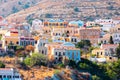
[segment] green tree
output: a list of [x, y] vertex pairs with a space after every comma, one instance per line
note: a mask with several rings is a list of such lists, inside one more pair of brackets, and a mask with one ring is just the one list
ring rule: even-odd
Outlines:
[[0, 60], [0, 68], [5, 68], [5, 66]]
[[25, 64], [29, 66], [33, 66], [34, 65], [31, 58], [29, 57], [25, 59], [24, 62]]
[[38, 65], [38, 66], [47, 64], [47, 57], [45, 55], [37, 53], [33, 53], [32, 56], [29, 57], [24, 60], [24, 63], [27, 65], [32, 67]]
[[89, 40], [82, 40], [76, 44], [76, 47], [79, 48], [84, 48], [85, 46], [90, 47], [91, 45], [91, 44]]
[[120, 43], [119, 45], [116, 49], [116, 55], [118, 58], [119, 60], [120, 58]]
[[31, 6], [28, 4], [26, 4], [22, 7], [25, 9], [29, 8]]
[[99, 77], [95, 75], [93, 75], [92, 78], [92, 80], [101, 80], [100, 77]]
[[118, 61], [113, 63], [113, 68], [112, 69], [113, 71], [111, 72], [116, 72], [113, 74], [116, 74], [117, 80], [119, 80], [120, 78], [120, 58]]
[[54, 16], [52, 14], [48, 13], [44, 15], [46, 16], [44, 17], [48, 18], [52, 18]]
[[79, 12], [80, 11], [78, 7], [74, 8], [75, 13], [76, 12]]
[[114, 44], [112, 36], [110, 36], [109, 44], [110, 42], [110, 44]]
[[89, 69], [90, 68], [89, 65], [85, 64], [87, 63], [82, 63], [78, 65], [80, 66], [79, 67], [82, 69]]
[[22, 46], [16, 46], [16, 50], [24, 50], [24, 47]]
[[76, 62], [74, 60], [70, 60], [68, 65], [74, 68], [76, 67]]
[[15, 13], [19, 11], [15, 6], [13, 6], [12, 11], [12, 13]]
[[[100, 65], [101, 64], [97, 64], [86, 59], [81, 58], [81, 60], [78, 64], [77, 62], [77, 69], [87, 72], [89, 72], [92, 76], [93, 74], [92, 78], [94, 78], [91, 80], [112, 80], [108, 75], [107, 73], [106, 75], [106, 70], [107, 72], [106, 68], [107, 67], [102, 64]], [[96, 75], [96, 76], [95, 77], [95, 75]]]

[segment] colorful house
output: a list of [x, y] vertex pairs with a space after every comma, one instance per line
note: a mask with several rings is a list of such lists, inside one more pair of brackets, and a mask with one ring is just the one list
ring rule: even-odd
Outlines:
[[94, 55], [98, 58], [106, 58], [107, 61], [114, 61], [118, 59], [114, 56], [116, 56], [115, 51], [118, 46], [117, 44], [102, 44], [101, 47], [96, 49], [92, 50], [92, 55]]
[[34, 46], [35, 45], [35, 41], [33, 37], [27, 37], [21, 36], [19, 39], [19, 44], [20, 46], [24, 46], [24, 47], [28, 45], [30, 45]]
[[3, 47], [7, 46], [12, 43], [12, 44], [19, 45], [19, 37], [18, 30], [14, 29], [13, 29], [9, 31], [2, 37], [3, 45], [2, 44]]
[[73, 60], [77, 62], [81, 60], [80, 57], [80, 49], [76, 48], [75, 49], [75, 45], [69, 42], [64, 43], [62, 45], [64, 46], [65, 50], [65, 55], [69, 60]]
[[47, 47], [48, 51], [48, 57], [50, 60], [61, 61], [62, 61], [64, 57], [70, 60], [73, 60], [77, 62], [80, 61], [80, 49], [75, 48], [75, 45], [69, 42], [64, 42], [66, 43], [54, 43], [46, 44], [45, 46]]
[[103, 35], [103, 37], [98, 39], [98, 43], [105, 44], [109, 44], [109, 42], [111, 34], [107, 33], [108, 34]]
[[44, 26], [47, 27], [56, 27], [61, 28], [62, 27], [63, 28], [68, 26], [68, 22], [65, 21], [60, 19], [55, 19], [57, 20], [53, 19], [51, 19], [49, 20], [44, 22]]

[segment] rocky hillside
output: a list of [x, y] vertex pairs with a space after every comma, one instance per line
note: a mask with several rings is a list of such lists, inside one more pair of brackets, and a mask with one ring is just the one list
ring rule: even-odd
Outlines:
[[[93, 20], [97, 18], [111, 18], [120, 17], [120, 0], [35, 0], [40, 2], [36, 4], [36, 5], [26, 9], [24, 9], [17, 13], [11, 15], [6, 18], [7, 19], [10, 21], [14, 21], [21, 22], [25, 20], [30, 20], [36, 18], [42, 19], [46, 20], [44, 19], [54, 18], [58, 18], [68, 20], [76, 20], [80, 19], [85, 20]], [[28, 1], [33, 1], [31, 0], [30, 0]], [[29, 0], [25, 0], [27, 1]]]
[[42, 0], [0, 0], [0, 16], [4, 16], [3, 17], [10, 15], [9, 14], [15, 13], [23, 9], [25, 9], [35, 5], [41, 1]]

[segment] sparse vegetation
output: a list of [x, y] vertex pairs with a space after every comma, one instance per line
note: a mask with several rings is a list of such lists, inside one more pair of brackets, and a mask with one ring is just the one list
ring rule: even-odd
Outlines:
[[28, 4], [26, 4], [22, 7], [25, 9], [29, 8], [31, 6]]
[[76, 12], [79, 12], [80, 11], [78, 7], [74, 8], [75, 13]]
[[46, 16], [44, 17], [48, 18], [52, 18], [54, 16], [52, 14], [48, 13], [44, 15]]
[[26, 58], [24, 61], [25, 64], [31, 67], [39, 65], [37, 66], [39, 66], [48, 64], [47, 63], [47, 59], [45, 55], [37, 53], [33, 53], [32, 56]]
[[12, 9], [12, 13], [15, 13], [19, 11], [17, 8], [17, 7], [14, 6]]

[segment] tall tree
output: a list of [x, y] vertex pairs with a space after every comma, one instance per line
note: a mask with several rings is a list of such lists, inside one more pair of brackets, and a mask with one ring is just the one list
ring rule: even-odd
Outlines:
[[110, 44], [114, 44], [112, 36], [110, 36], [109, 44], [110, 42]]
[[116, 55], [118, 58], [119, 60], [120, 58], [120, 43], [116, 50]]
[[90, 47], [91, 45], [90, 40], [82, 40], [76, 44], [76, 47], [79, 48], [84, 48], [85, 46]]
[[118, 60], [118, 61], [113, 63], [113, 69], [112, 69], [114, 73], [115, 71], [116, 75], [117, 80], [119, 80], [120, 78], [120, 60]]

